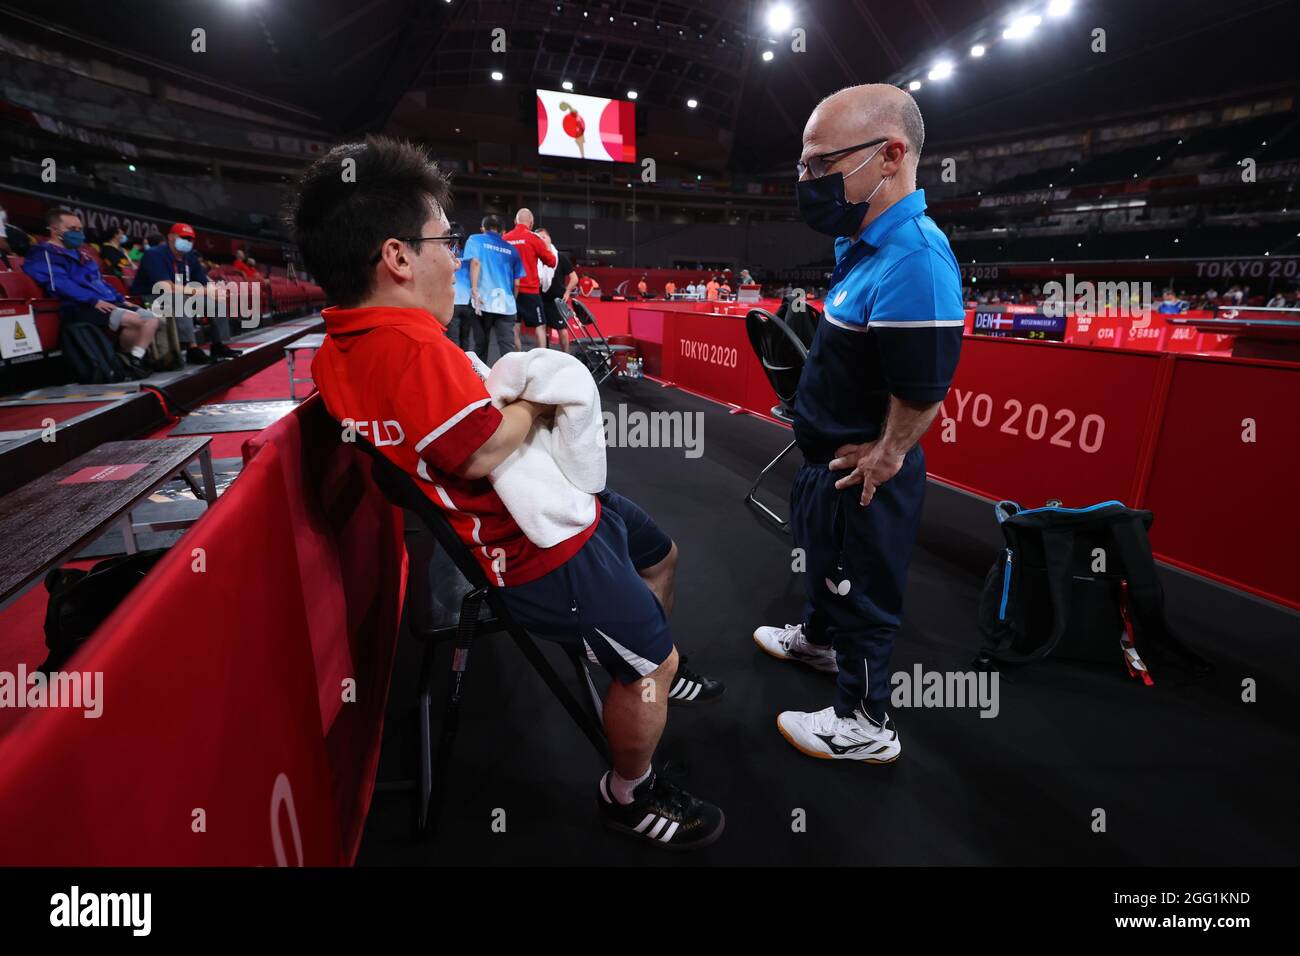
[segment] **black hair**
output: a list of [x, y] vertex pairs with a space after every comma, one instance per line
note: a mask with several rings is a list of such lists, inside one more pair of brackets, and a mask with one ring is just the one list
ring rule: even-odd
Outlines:
[[57, 224], [63, 215], [77, 215], [74, 211], [65, 206], [55, 206], [47, 209], [45, 216], [45, 223], [48, 228]]
[[[303, 262], [336, 306], [354, 307], [366, 299], [375, 285], [373, 258], [387, 238], [419, 236], [430, 213], [430, 201], [444, 211], [450, 204], [450, 183], [423, 147], [389, 137], [368, 136], [365, 141], [339, 145], [309, 167], [301, 178], [289, 218]], [[422, 242], [411, 244], [415, 255], [421, 254]]]
[[502, 224], [500, 218], [494, 214], [488, 214], [482, 219], [481, 226], [481, 230], [486, 231], [500, 233], [502, 230]]

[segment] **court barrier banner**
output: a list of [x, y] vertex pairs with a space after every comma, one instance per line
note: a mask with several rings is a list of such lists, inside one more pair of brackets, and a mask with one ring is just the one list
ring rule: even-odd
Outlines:
[[[1099, 340], [1082, 345], [967, 334], [954, 382], [923, 442], [930, 476], [991, 500], [1012, 499], [1030, 508], [1055, 498], [1072, 507], [1113, 498], [1155, 512], [1151, 541], [1159, 560], [1299, 610], [1300, 582], [1289, 553], [1300, 536], [1300, 508], [1289, 507], [1295, 475], [1300, 469], [1300, 417], [1294, 414], [1294, 397], [1300, 394], [1300, 364], [1155, 349], [1146, 343], [1167, 341], [1180, 327], [1162, 323], [1136, 347], [1121, 346], [1133, 319], [1108, 318], [1088, 324]], [[663, 379], [706, 397], [766, 416], [775, 400], [739, 318], [637, 307], [632, 312], [633, 334], [660, 333]], [[1222, 347], [1219, 336], [1203, 335], [1200, 344]], [[1232, 495], [1242, 496], [1248, 505], [1228, 506]], [[1256, 517], [1267, 506], [1267, 521]]]
[[103, 675], [99, 716], [74, 708], [30, 711], [0, 745], [0, 865], [213, 865], [346, 865], [355, 859], [374, 781], [405, 580], [401, 514], [386, 502], [371, 480], [369, 461], [340, 437], [315, 397], [245, 446], [246, 467], [220, 500], [191, 528], [66, 666], [70, 671]]

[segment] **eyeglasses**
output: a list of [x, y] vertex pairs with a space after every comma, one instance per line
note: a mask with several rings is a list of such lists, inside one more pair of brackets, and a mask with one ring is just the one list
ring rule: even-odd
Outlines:
[[[450, 233], [444, 236], [426, 237], [421, 236], [411, 237], [395, 237], [397, 241], [412, 244], [426, 241], [447, 243], [447, 249], [452, 257], [459, 258], [462, 249], [463, 235], [458, 233]], [[378, 263], [382, 257], [382, 249], [372, 257], [370, 262], [372, 266]]]
[[813, 178], [819, 178], [827, 174], [830, 165], [839, 159], [853, 152], [872, 146], [887, 142], [889, 137], [882, 137], [866, 142], [812, 157], [805, 163], [802, 159], [796, 163], [797, 177], [801, 179], [810, 172]]

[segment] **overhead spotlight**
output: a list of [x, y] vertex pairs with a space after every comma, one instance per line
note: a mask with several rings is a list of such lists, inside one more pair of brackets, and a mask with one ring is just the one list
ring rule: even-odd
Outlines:
[[975, 58], [982, 57], [986, 51], [986, 47], [981, 44], [975, 44], [970, 49], [970, 55]]
[[504, 78], [503, 73], [499, 71], [492, 71], [490, 75], [492, 80], [497, 81], [502, 81]]
[[762, 54], [762, 60], [765, 62], [771, 62], [774, 58], [774, 52], [771, 50], [765, 50]]
[[776, 33], [783, 33], [790, 28], [793, 22], [793, 14], [789, 6], [783, 3], [778, 3], [769, 9], [767, 16], [767, 26]]
[[936, 63], [931, 69], [928, 74], [928, 78], [932, 81], [940, 81], [946, 79], [952, 75], [954, 67], [952, 62], [948, 60], [943, 60]]
[[626, 97], [630, 100], [637, 100], [639, 93], [635, 90], [629, 90]]
[[908, 89], [913, 92], [919, 91], [922, 87], [921, 81], [917, 80], [912, 80], [908, 85]]
[[1020, 16], [1013, 20], [1003, 33], [1004, 39], [1022, 39], [1030, 35], [1042, 22], [1042, 17], [1034, 13]]
[[1072, 0], [1050, 0], [1047, 11], [1049, 16], [1056, 17], [1061, 17], [1066, 15], [1070, 12], [1072, 5]]
[[698, 104], [697, 100], [693, 98], [687, 99], [687, 104], [688, 108], [693, 109], [697, 108]]
[[561, 86], [566, 91], [573, 91], [573, 83], [567, 80], [563, 80]]
[[128, 164], [128, 171], [133, 173], [137, 171], [137, 167], [133, 164]]

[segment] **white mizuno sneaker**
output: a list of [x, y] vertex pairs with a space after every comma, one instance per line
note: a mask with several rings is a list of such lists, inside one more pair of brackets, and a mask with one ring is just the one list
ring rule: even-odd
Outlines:
[[812, 644], [805, 639], [803, 632], [803, 624], [797, 625], [787, 625], [783, 628], [768, 626], [759, 627], [753, 634], [754, 641], [767, 653], [780, 659], [800, 661], [819, 671], [830, 673], [839, 673], [834, 649]]
[[809, 756], [821, 759], [841, 759], [875, 763], [892, 763], [901, 754], [901, 743], [888, 715], [881, 726], [857, 709], [851, 718], [838, 717], [832, 706], [817, 712], [782, 712], [776, 720], [780, 732], [796, 749]]

